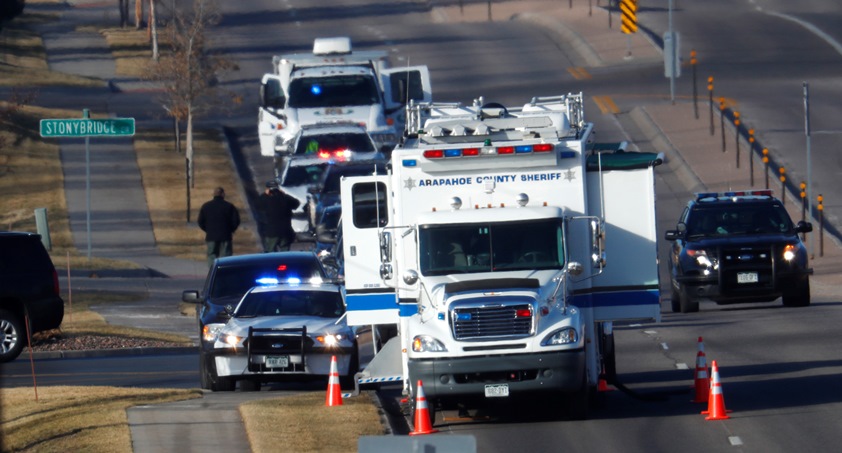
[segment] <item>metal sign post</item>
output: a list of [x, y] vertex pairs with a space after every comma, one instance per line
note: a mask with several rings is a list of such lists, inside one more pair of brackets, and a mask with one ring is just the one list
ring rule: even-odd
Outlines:
[[42, 138], [65, 137], [85, 137], [86, 191], [86, 224], [87, 246], [87, 259], [91, 260], [91, 201], [90, 178], [90, 136], [107, 137], [130, 136], [135, 135], [135, 118], [114, 118], [90, 119], [89, 109], [83, 109], [82, 118], [60, 119], [40, 119], [40, 134]]

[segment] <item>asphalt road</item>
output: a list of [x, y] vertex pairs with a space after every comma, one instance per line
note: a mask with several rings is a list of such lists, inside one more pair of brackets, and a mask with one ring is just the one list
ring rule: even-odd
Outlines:
[[[607, 392], [604, 406], [596, 408], [590, 421], [563, 423], [531, 415], [532, 407], [514, 407], [514, 412], [498, 411], [493, 419], [449, 420], [459, 414], [440, 414], [442, 435], [469, 433], [477, 438], [478, 451], [715, 451], [821, 451], [841, 440], [836, 428], [842, 395], [834, 380], [840, 371], [837, 307], [839, 296], [816, 295], [810, 309], [786, 310], [777, 303], [725, 308], [705, 304], [698, 315], [665, 314], [662, 324], [622, 328], [617, 331], [618, 365], [621, 381], [637, 392], [667, 397], [661, 402], [642, 401], [619, 391]], [[252, 184], [259, 185], [271, 175], [271, 162], [259, 156], [256, 137], [257, 81], [269, 68], [271, 55], [308, 49], [316, 36], [350, 35], [358, 48], [388, 48], [398, 64], [426, 64], [430, 67], [436, 99], [469, 101], [479, 95], [504, 103], [521, 103], [533, 95], [583, 91], [589, 99], [588, 119], [596, 123], [600, 141], [617, 141], [630, 138], [642, 144], [646, 138], [627, 118], [632, 107], [669, 102], [669, 88], [661, 62], [636, 60], [626, 65], [589, 67], [590, 78], [578, 78], [567, 69], [587, 64], [572, 44], [529, 22], [496, 20], [491, 28], [483, 19], [464, 23], [434, 22], [428, 6], [442, 6], [447, 2], [321, 2], [252, 0], [246, 12], [237, 2], [221, 2], [223, 18], [213, 38], [214, 46], [239, 63], [240, 70], [223, 79], [222, 85], [243, 96], [243, 103], [202, 118], [202, 122], [224, 126], [234, 141], [234, 151]], [[785, 165], [791, 182], [807, 178], [804, 153], [802, 81], [810, 81], [814, 100], [812, 107], [815, 190], [824, 193], [829, 218], [840, 203], [831, 196], [839, 191], [836, 126], [832, 123], [839, 101], [839, 56], [832, 42], [839, 39], [839, 5], [832, 2], [736, 2], [717, 0], [703, 3], [680, 1], [673, 14], [674, 25], [682, 34], [683, 55], [692, 48], [699, 52], [700, 92], [707, 74], [715, 75], [715, 96], [725, 96], [777, 162]], [[81, 381], [98, 379], [85, 368], [100, 365], [107, 376], [131, 382], [195, 386], [198, 377], [190, 375], [190, 355], [152, 360], [171, 369], [158, 376], [125, 376], [126, 372], [149, 357], [68, 362], [65, 371], [43, 370], [57, 377], [66, 373]], [[719, 361], [726, 403], [733, 419], [725, 422], [706, 422], [690, 399], [691, 368], [699, 335], [704, 337], [709, 359]], [[659, 226], [672, 224], [689, 191], [680, 176], [659, 171]], [[118, 115], [154, 121], [158, 107], [149, 95], [128, 92], [103, 103]], [[657, 38], [668, 28], [666, 2], [656, 6], [643, 5], [639, 13], [640, 24]], [[617, 114], [600, 115], [592, 103], [593, 96], [609, 96], [618, 106]], [[680, 100], [686, 100], [691, 82], [686, 66], [677, 86]], [[593, 17], [605, 27], [605, 11], [596, 7]], [[25, 381], [25, 371], [15, 371], [13, 375]], [[781, 14], [812, 24], [808, 27]], [[81, 99], [70, 95], [60, 103]], [[495, 15], [503, 2], [494, 2]]]

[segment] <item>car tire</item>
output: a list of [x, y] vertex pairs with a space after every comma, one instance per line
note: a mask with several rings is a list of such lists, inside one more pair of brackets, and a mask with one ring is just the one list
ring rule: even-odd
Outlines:
[[0, 309], [0, 335], [3, 335], [0, 339], [0, 363], [10, 362], [19, 356], [23, 349], [24, 344], [27, 340], [23, 323], [17, 315], [7, 310]]
[[673, 313], [677, 313], [681, 312], [680, 297], [678, 290], [672, 287], [670, 299], [671, 305], [671, 309]]
[[805, 307], [810, 305], [810, 297], [811, 299], [810, 291], [809, 278], [805, 278], [797, 280], [790, 285], [790, 290], [785, 291], [782, 298], [783, 304], [786, 307]]
[[205, 368], [209, 385], [209, 389], [215, 392], [227, 391], [226, 392], [234, 391], [236, 386], [236, 380], [229, 377], [221, 377], [217, 375], [215, 368], [211, 368], [206, 359], [205, 364]]
[[240, 381], [240, 390], [244, 392], [259, 392], [262, 386], [261, 382], [252, 380], [245, 379]]
[[685, 285], [680, 285], [679, 296], [680, 313], [693, 313], [699, 311], [699, 302], [697, 298], [693, 297], [688, 289]]
[[210, 371], [206, 363], [204, 356], [200, 352], [199, 358], [200, 380], [201, 389], [212, 390], [212, 380], [210, 375]]

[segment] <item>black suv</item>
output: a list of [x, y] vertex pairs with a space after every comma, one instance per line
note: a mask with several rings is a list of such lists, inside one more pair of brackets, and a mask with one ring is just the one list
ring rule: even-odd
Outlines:
[[58, 328], [62, 323], [64, 312], [64, 303], [60, 296], [58, 276], [55, 268], [38, 234], [22, 232], [0, 232], [0, 363], [11, 361], [18, 357], [27, 341], [26, 321], [28, 317], [29, 332], [34, 333]]
[[665, 239], [673, 242], [670, 255], [671, 303], [673, 312], [698, 312], [700, 299], [709, 299], [719, 304], [754, 302], [771, 302], [782, 296], [784, 306], [793, 307], [809, 306], [810, 302], [809, 276], [813, 271], [808, 266], [808, 253], [798, 234], [812, 232], [812, 224], [802, 221], [794, 225], [781, 201], [773, 197], [770, 190], [715, 193], [700, 193], [688, 203], [680, 217], [675, 230], [666, 231]]
[[255, 286], [274, 285], [293, 282], [316, 283], [328, 280], [327, 273], [314, 252], [290, 251], [288, 252], [262, 253], [232, 256], [217, 259], [209, 270], [201, 296], [198, 290], [184, 290], [181, 298], [184, 302], [201, 304], [197, 312], [200, 341], [200, 377], [202, 388], [213, 390], [233, 390], [228, 383], [220, 381], [217, 377], [215, 363], [207, 363], [216, 337], [229, 318], [230, 314], [247, 291]]

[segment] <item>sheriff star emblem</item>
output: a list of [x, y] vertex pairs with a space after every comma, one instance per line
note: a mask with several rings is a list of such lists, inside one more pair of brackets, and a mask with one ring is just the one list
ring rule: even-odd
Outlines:
[[408, 178], [404, 180], [404, 188], [408, 190], [410, 190], [416, 187], [415, 182], [412, 178]]

